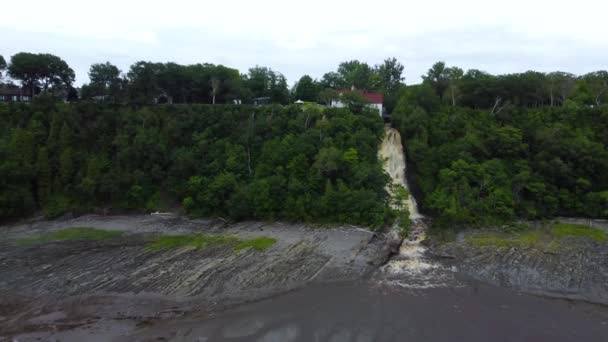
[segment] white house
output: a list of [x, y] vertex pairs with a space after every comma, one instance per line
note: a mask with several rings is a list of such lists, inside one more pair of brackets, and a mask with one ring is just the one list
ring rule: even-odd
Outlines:
[[[340, 97], [344, 94], [350, 93], [354, 91], [358, 92], [368, 101], [368, 105], [372, 107], [377, 109], [380, 116], [382, 116], [383, 112], [383, 101], [384, 99], [383, 94], [377, 93], [371, 93], [363, 92], [356, 90], [337, 90]], [[342, 108], [346, 106], [340, 99], [336, 99], [331, 101], [331, 107]]]

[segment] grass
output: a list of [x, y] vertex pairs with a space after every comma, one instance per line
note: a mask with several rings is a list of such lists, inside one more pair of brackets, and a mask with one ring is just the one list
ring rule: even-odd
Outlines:
[[602, 230], [589, 227], [584, 225], [570, 224], [558, 224], [553, 226], [553, 232], [555, 236], [559, 238], [568, 237], [578, 237], [589, 238], [596, 241], [601, 242], [606, 241], [606, 232]]
[[510, 229], [503, 231], [475, 233], [464, 240], [468, 243], [475, 246], [514, 247], [520, 247], [540, 249], [550, 252], [556, 252], [564, 242], [564, 238], [582, 238], [591, 239], [598, 242], [604, 242], [607, 240], [606, 233], [602, 230], [582, 225], [560, 223], [534, 229], [530, 227], [525, 228], [519, 225], [516, 230]]
[[276, 243], [276, 239], [265, 237], [261, 237], [253, 239], [248, 239], [244, 240], [233, 236], [207, 235], [200, 234], [198, 235], [162, 236], [154, 238], [148, 246], [148, 249], [153, 250], [158, 250], [185, 247], [189, 247], [198, 249], [202, 249], [213, 246], [224, 245], [228, 247], [232, 247], [236, 252], [247, 248], [252, 248], [258, 251], [266, 250]]
[[245, 240], [241, 242], [235, 246], [235, 251], [239, 251], [246, 248], [253, 248], [254, 250], [261, 251], [265, 250], [269, 248], [275, 244], [277, 240], [273, 238], [263, 237], [253, 239], [249, 240]]
[[70, 240], [88, 240], [86, 241], [100, 240], [118, 237], [125, 233], [121, 231], [111, 230], [104, 230], [87, 227], [71, 227], [73, 228], [68, 228], [55, 232], [42, 234], [35, 236], [18, 240], [21, 243], [40, 243], [53, 241]]
[[531, 247], [529, 248], [539, 247], [543, 242], [543, 234], [539, 231], [530, 231], [522, 233], [505, 233], [501, 232], [483, 233], [478, 233], [466, 238], [466, 242], [473, 245], [480, 246], [513, 247]]

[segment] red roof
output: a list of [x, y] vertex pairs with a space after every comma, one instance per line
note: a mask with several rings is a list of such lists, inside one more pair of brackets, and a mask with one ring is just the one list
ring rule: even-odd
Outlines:
[[[369, 103], [374, 104], [383, 104], [384, 97], [383, 94], [379, 93], [371, 93], [363, 92], [356, 90], [355, 91], [359, 92], [362, 96], [366, 98]], [[340, 94], [345, 94], [353, 92], [350, 90], [338, 90], [339, 95]]]

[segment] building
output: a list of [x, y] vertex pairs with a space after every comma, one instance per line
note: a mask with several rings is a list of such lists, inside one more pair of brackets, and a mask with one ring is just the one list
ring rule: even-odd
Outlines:
[[[337, 93], [341, 98], [344, 94], [348, 94], [353, 92], [357, 92], [364, 97], [367, 101], [369, 106], [378, 110], [378, 113], [381, 117], [383, 114], [383, 102], [384, 98], [383, 94], [379, 93], [370, 93], [357, 90], [353, 89], [354, 90], [338, 90]], [[331, 101], [331, 107], [342, 108], [347, 106], [339, 99], [335, 99]]]
[[0, 102], [29, 102], [31, 96], [27, 95], [23, 95], [24, 91], [19, 87], [15, 85], [11, 84], [0, 84]]
[[259, 97], [253, 99], [253, 104], [257, 106], [263, 105], [267, 105], [271, 104], [271, 98], [269, 97]]

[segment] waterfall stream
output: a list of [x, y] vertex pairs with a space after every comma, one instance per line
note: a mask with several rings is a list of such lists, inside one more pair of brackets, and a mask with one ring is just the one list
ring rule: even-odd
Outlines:
[[[425, 240], [428, 220], [419, 213], [417, 203], [411, 192], [405, 204], [409, 210], [411, 225], [407, 236], [401, 244], [398, 255], [396, 256], [383, 267], [383, 271], [388, 275], [391, 282], [402, 287], [417, 288], [439, 287], [447, 284], [447, 277], [451, 277], [451, 272], [425, 256], [426, 248], [420, 243]], [[380, 157], [385, 160], [384, 166], [393, 183], [403, 186], [409, 193], [406, 170], [406, 156], [399, 131], [387, 125], [385, 129], [385, 136], [379, 151]]]

